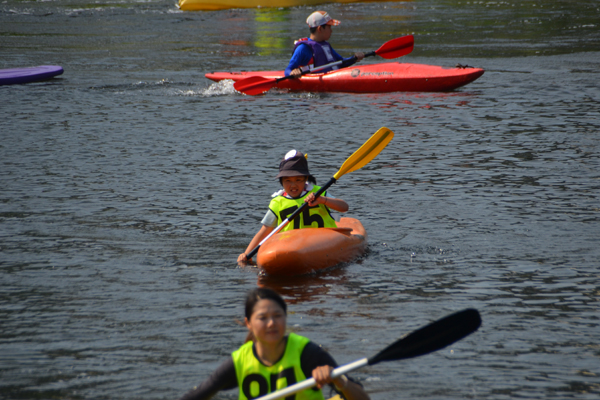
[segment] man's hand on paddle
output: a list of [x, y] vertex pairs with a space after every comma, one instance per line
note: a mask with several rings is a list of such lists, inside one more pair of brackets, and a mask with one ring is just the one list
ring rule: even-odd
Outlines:
[[290, 76], [295, 79], [295, 78], [299, 78], [302, 74], [302, 72], [301, 68], [296, 68], [290, 72]]

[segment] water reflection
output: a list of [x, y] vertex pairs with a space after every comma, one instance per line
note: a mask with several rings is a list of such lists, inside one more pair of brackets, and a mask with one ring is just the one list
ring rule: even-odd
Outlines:
[[292, 277], [274, 277], [266, 275], [259, 275], [257, 282], [258, 286], [270, 288], [280, 293], [288, 303], [293, 304], [313, 301], [329, 293], [332, 287], [338, 285], [343, 285], [347, 280], [346, 273], [343, 265], [339, 265], [314, 274]]
[[270, 10], [260, 9], [255, 11], [255, 23], [256, 29], [253, 44], [259, 51], [259, 56], [266, 56], [280, 53], [280, 50], [289, 49], [290, 53], [293, 46], [293, 39], [288, 38], [288, 31], [284, 28], [290, 25], [292, 17], [288, 8], [282, 9], [268, 9]]
[[430, 93], [410, 92], [389, 93], [381, 94], [380, 93], [353, 95], [361, 97], [359, 101], [369, 100], [371, 105], [381, 109], [392, 109], [400, 111], [408, 110], [416, 108], [431, 109], [432, 107], [451, 108], [453, 105], [459, 107], [470, 106], [473, 101], [478, 99], [480, 95], [474, 92], [470, 92], [467, 88], [461, 88], [460, 91], [452, 92], [434, 92]]

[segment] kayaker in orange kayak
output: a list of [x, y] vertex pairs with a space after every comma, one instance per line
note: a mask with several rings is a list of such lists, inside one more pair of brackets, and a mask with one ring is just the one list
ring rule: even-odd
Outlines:
[[[239, 399], [246, 400], [263, 396], [311, 377], [315, 379], [318, 389], [329, 385], [348, 400], [369, 400], [368, 396], [361, 385], [343, 375], [334, 379], [331, 378], [331, 372], [337, 365], [334, 359], [322, 348], [305, 337], [292, 333], [286, 336], [287, 305], [279, 294], [269, 288], [256, 288], [247, 295], [245, 306], [245, 322], [249, 335], [247, 342], [238, 349], [213, 372], [210, 377], [196, 388], [183, 396], [180, 400], [208, 400], [221, 390], [239, 388]], [[310, 388], [291, 396], [298, 400], [325, 400], [322, 391]]]
[[332, 36], [332, 26], [340, 24], [340, 21], [331, 18], [327, 12], [323, 11], [315, 11], [306, 20], [310, 30], [310, 37], [300, 39], [295, 42], [295, 46], [293, 54], [288, 66], [285, 71], [285, 76], [290, 76], [294, 78], [300, 77], [303, 70], [314, 68], [337, 61], [344, 60], [344, 64], [319, 71], [321, 74], [342, 67], [347, 67], [364, 58], [364, 53], [358, 51], [354, 56], [345, 59], [336, 52], [327, 41]]
[[279, 166], [279, 174], [275, 177], [280, 180], [283, 189], [273, 194], [268, 210], [261, 222], [262, 226], [251, 241], [245, 252], [239, 255], [237, 261], [239, 265], [244, 265], [251, 261], [246, 256], [281, 223], [305, 202], [310, 205], [297, 217], [280, 231], [314, 227], [336, 227], [335, 219], [330, 215], [330, 209], [340, 212], [347, 212], [348, 204], [343, 200], [327, 196], [327, 192], [325, 192], [315, 200], [315, 193], [321, 188], [316, 183], [315, 178], [310, 174], [306, 157], [300, 151], [292, 150], [285, 155]]

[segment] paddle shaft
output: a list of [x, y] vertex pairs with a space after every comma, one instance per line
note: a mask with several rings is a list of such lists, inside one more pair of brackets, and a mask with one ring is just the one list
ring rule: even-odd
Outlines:
[[[404, 37], [394, 39], [389, 41], [384, 44], [377, 50], [366, 53], [364, 57], [369, 57], [379, 55], [385, 58], [395, 58], [398, 56], [405, 55], [411, 51], [414, 44], [414, 40], [412, 34]], [[346, 63], [350, 65], [354, 64], [357, 60], [356, 55], [347, 60], [341, 60], [305, 71], [302, 72], [301, 75], [320, 71], [328, 68]], [[275, 84], [283, 80], [291, 78], [291, 76], [276, 79]]]
[[[257, 400], [273, 400], [286, 397], [299, 392], [310, 388], [316, 385], [316, 382], [314, 378], [308, 379], [288, 387], [256, 399]], [[331, 372], [332, 380], [342, 375], [365, 366], [369, 365], [368, 357], [339, 367]]]
[[[386, 59], [393, 59], [410, 53], [414, 46], [414, 39], [412, 35], [391, 39], [385, 43], [378, 49], [372, 52], [366, 53], [365, 57], [378, 55]], [[263, 93], [284, 80], [294, 78], [291, 76], [287, 76], [279, 78], [266, 78], [259, 76], [253, 76], [240, 80], [234, 83], [234, 88], [243, 93], [250, 95], [257, 95]], [[303, 75], [320, 71], [336, 66], [340, 65], [344, 68], [354, 64], [358, 58], [354, 56], [346, 60], [341, 60], [301, 72], [300, 76], [296, 77], [297, 79]]]
[[[288, 217], [255, 247], [251, 252], [247, 254], [247, 259], [251, 259], [258, 251], [261, 246], [270, 238], [277, 233], [293, 220], [307, 207], [308, 207], [308, 203], [303, 203], [297, 210]], [[333, 184], [337, 181], [333, 176], [330, 180], [315, 193], [315, 200], [323, 193]]]
[[[353, 56], [353, 57], [347, 60], [341, 60], [324, 65], [308, 70], [302, 71], [301, 76], [308, 74], [313, 73], [332, 67], [340, 65], [344, 63], [349, 63], [353, 64], [357, 60], [357, 56]], [[295, 78], [291, 76], [286, 76], [275, 80], [274, 85], [284, 80], [293, 78]], [[365, 57], [368, 57], [376, 55], [375, 50], [366, 54], [365, 53]]]

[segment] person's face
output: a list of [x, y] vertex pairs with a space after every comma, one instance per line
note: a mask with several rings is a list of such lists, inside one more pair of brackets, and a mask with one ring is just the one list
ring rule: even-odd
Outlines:
[[329, 40], [332, 34], [332, 26], [330, 25], [326, 25], [324, 26], [320, 26], [319, 29], [321, 30], [321, 34], [322, 40], [326, 41]]
[[299, 197], [304, 189], [307, 178], [306, 176], [294, 176], [290, 177], [282, 177], [282, 185], [287, 194], [294, 198]]
[[280, 343], [285, 334], [286, 324], [286, 315], [284, 311], [278, 303], [269, 299], [262, 299], [257, 302], [253, 310], [250, 320], [245, 319], [246, 326], [252, 333], [257, 341], [263, 344], [275, 346]]

